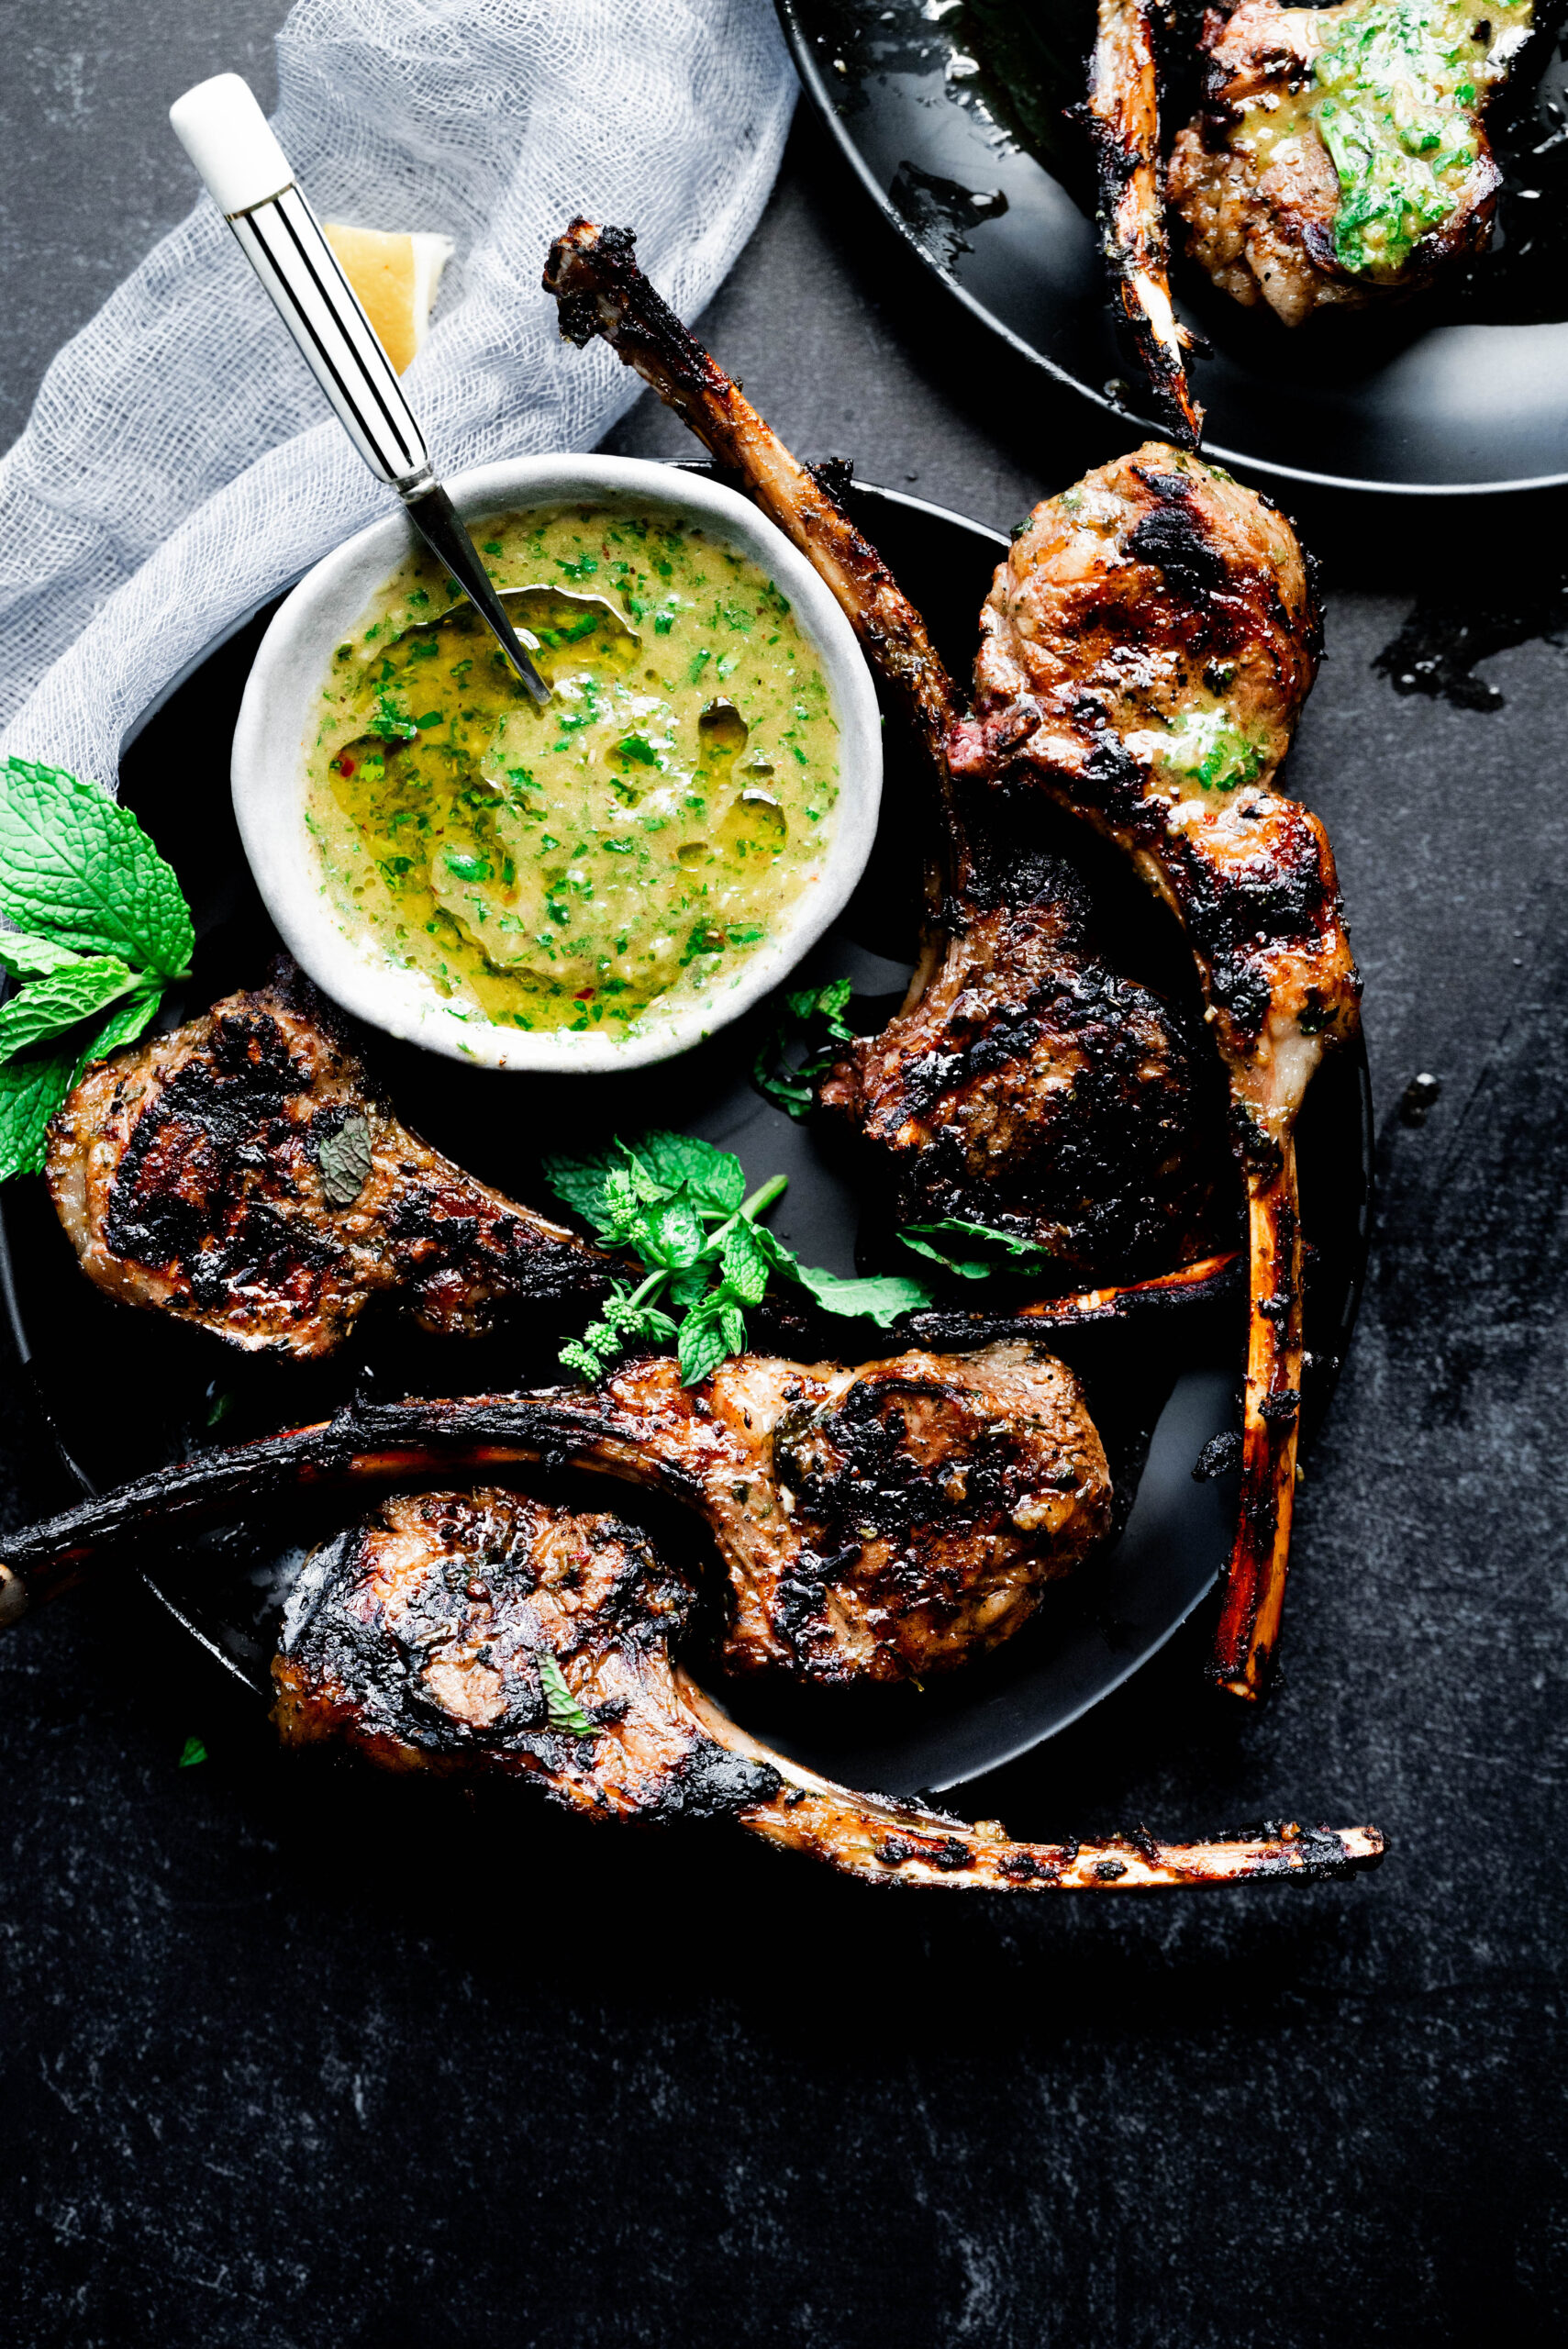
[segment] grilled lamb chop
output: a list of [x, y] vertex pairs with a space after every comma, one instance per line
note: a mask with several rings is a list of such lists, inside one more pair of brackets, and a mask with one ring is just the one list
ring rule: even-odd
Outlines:
[[597, 1389], [359, 1407], [330, 1423], [195, 1457], [6, 1539], [0, 1574], [0, 1622], [17, 1619], [29, 1600], [75, 1581], [96, 1553], [151, 1531], [177, 1532], [295, 1485], [404, 1482], [427, 1473], [566, 1460], [668, 1493], [705, 1519], [728, 1575], [728, 1620], [721, 1657], [732, 1672], [787, 1674], [815, 1684], [889, 1683], [950, 1669], [1006, 1640], [1035, 1611], [1046, 1583], [1070, 1571], [1109, 1529], [1112, 1494], [1104, 1453], [1071, 1371], [1018, 1344], [954, 1359], [911, 1352], [852, 1370], [740, 1355], [688, 1389], [670, 1357], [651, 1356], [607, 1377]]
[[1357, 306], [1423, 288], [1451, 262], [1485, 249], [1501, 181], [1483, 120], [1530, 34], [1533, 0], [1474, 8], [1454, 0], [1357, 0], [1325, 9], [1279, 7], [1275, 0], [1246, 0], [1229, 15], [1208, 10], [1202, 38], [1207, 62], [1205, 106], [1174, 140], [1169, 177], [1171, 197], [1186, 224], [1189, 252], [1218, 286], [1247, 307], [1264, 300], [1288, 326], [1327, 306]]
[[195, 1322], [239, 1347], [307, 1358], [333, 1353], [373, 1295], [400, 1294], [422, 1326], [438, 1334], [481, 1334], [513, 1304], [578, 1308], [606, 1294], [610, 1269], [605, 1258], [569, 1232], [479, 1184], [402, 1126], [375, 1089], [327, 1002], [291, 963], [280, 959], [262, 989], [233, 995], [173, 1033], [122, 1051], [88, 1069], [51, 1123], [46, 1171], [51, 1199], [89, 1278], [112, 1297]]
[[1062, 1286], [1126, 1280], [1211, 1252], [1215, 1194], [1223, 1168], [1203, 1097], [1207, 1062], [1172, 1009], [1148, 988], [1113, 970], [1093, 942], [1083, 888], [1062, 858], [1020, 846], [1018, 818], [988, 828], [983, 795], [954, 791], [945, 748], [963, 707], [918, 615], [821, 482], [795, 461], [639, 273], [630, 234], [577, 220], [552, 249], [545, 282], [560, 301], [563, 332], [581, 342], [599, 333], [661, 394], [812, 561], [850, 617], [879, 675], [902, 704], [926, 755], [936, 789], [940, 849], [929, 883], [929, 934], [904, 1009], [877, 1037], [860, 1040], [820, 1088], [819, 1101], [862, 1137], [906, 1225], [957, 1218], [1007, 1233], [1054, 1258]]
[[1221, 1617], [1214, 1669], [1222, 1686], [1248, 1698], [1259, 1695], [1277, 1636], [1288, 1550], [1301, 1377], [1301, 1249], [1295, 1179], [1294, 1123], [1326, 1043], [1357, 1026], [1360, 985], [1348, 944], [1330, 846], [1318, 818], [1271, 787], [1316, 670], [1318, 618], [1308, 570], [1289, 524], [1254, 494], [1187, 455], [1152, 442], [1042, 505], [1001, 566], [983, 616], [975, 716], [954, 731], [950, 763], [1009, 792], [1037, 786], [1117, 842], [1185, 925], [1227, 1074], [1250, 1201], [1251, 1300], [1240, 1520]]
[[385, 1768], [528, 1780], [557, 1803], [589, 1819], [651, 1824], [720, 1818], [870, 1883], [1013, 1891], [1093, 1890], [1342, 1875], [1377, 1864], [1383, 1842], [1376, 1831], [1273, 1828], [1207, 1844], [1159, 1844], [1150, 1835], [1055, 1845], [1013, 1843], [994, 1822], [981, 1827], [838, 1787], [758, 1744], [698, 1687], [671, 1654], [689, 1618], [694, 1588], [638, 1531], [607, 1517], [573, 1515], [506, 1490], [396, 1495], [308, 1560], [286, 1609], [282, 1648], [273, 1664], [274, 1719], [285, 1745], [343, 1744]]
[[1319, 618], [1307, 562], [1289, 526], [1264, 500], [1187, 454], [1154, 442], [1041, 505], [1001, 566], [983, 615], [974, 716], [940, 727], [952, 691], [911, 608], [817, 479], [797, 464], [639, 275], [628, 235], [578, 220], [552, 248], [545, 281], [561, 301], [563, 332], [581, 341], [598, 331], [676, 408], [813, 562], [851, 618], [881, 674], [907, 693], [939, 766], [951, 870], [963, 852], [963, 788], [984, 787], [1006, 811], [1039, 792], [1112, 841], [1184, 924], [1227, 1074], [1249, 1200], [1250, 1314], [1240, 1512], [1212, 1665], [1218, 1685], [1250, 1700], [1261, 1696], [1278, 1632], [1288, 1553], [1300, 1403], [1301, 1262], [1293, 1141], [1296, 1115], [1326, 1042], [1356, 1028], [1359, 998], [1328, 837], [1314, 816], [1270, 788], [1317, 669]]
[[1124, 333], [1155, 395], [1159, 416], [1180, 443], [1195, 448], [1201, 437], [1203, 412], [1194, 402], [1186, 376], [1185, 355], [1193, 339], [1175, 318], [1169, 286], [1169, 250], [1164, 211], [1164, 172], [1160, 150], [1159, 93], [1152, 0], [1098, 0], [1096, 41], [1091, 62], [1087, 113], [1097, 164], [1102, 246]]

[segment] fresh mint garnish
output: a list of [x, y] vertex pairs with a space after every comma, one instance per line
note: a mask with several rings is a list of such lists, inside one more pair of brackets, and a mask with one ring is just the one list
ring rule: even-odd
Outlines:
[[327, 1203], [336, 1208], [347, 1208], [356, 1201], [373, 1170], [370, 1124], [362, 1113], [349, 1117], [337, 1131], [322, 1138], [317, 1151]]
[[[839, 1055], [835, 1046], [854, 1041], [855, 1031], [844, 1017], [851, 993], [851, 983], [846, 976], [817, 988], [791, 991], [784, 998], [784, 1008], [773, 1032], [759, 1052], [753, 1066], [753, 1083], [768, 1100], [798, 1120], [809, 1115], [814, 1108], [817, 1082], [831, 1068]], [[803, 1047], [803, 1057], [794, 1061], [789, 1055]]]
[[[946, 1218], [905, 1228], [897, 1234], [903, 1245], [956, 1275], [969, 1279], [985, 1279], [1004, 1271], [1020, 1277], [1059, 1270], [1052, 1253], [1017, 1235], [963, 1219]], [[962, 1254], [936, 1243], [951, 1238], [969, 1243]]]
[[572, 1694], [554, 1653], [548, 1650], [539, 1650], [536, 1657], [542, 1692], [545, 1698], [549, 1727], [582, 1738], [593, 1738], [596, 1733], [593, 1723]]
[[674, 1339], [684, 1384], [693, 1386], [746, 1346], [745, 1310], [760, 1303], [773, 1275], [803, 1287], [828, 1312], [888, 1327], [897, 1314], [931, 1301], [925, 1283], [902, 1275], [857, 1281], [801, 1265], [792, 1251], [758, 1219], [785, 1189], [787, 1177], [776, 1175], [747, 1197], [744, 1172], [738, 1158], [697, 1138], [660, 1130], [584, 1159], [547, 1159], [543, 1171], [559, 1196], [591, 1225], [605, 1246], [634, 1256], [644, 1274], [636, 1286], [617, 1284], [599, 1319], [562, 1350], [560, 1360], [593, 1383], [635, 1341], [660, 1343]]
[[42, 1168], [47, 1125], [88, 1062], [139, 1036], [155, 1016], [168, 980], [186, 975], [195, 941], [190, 914], [175, 876], [133, 815], [95, 788], [60, 770], [12, 758], [0, 766], [0, 913], [17, 927], [0, 932], [0, 970], [23, 985], [0, 1009], [0, 1178]]

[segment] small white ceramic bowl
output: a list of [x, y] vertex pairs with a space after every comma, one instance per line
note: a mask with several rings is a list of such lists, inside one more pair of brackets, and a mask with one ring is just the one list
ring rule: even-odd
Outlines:
[[305, 827], [306, 765], [320, 691], [334, 650], [416, 541], [401, 512], [366, 529], [317, 563], [287, 596], [261, 643], [247, 684], [232, 748], [232, 791], [239, 832], [256, 883], [283, 941], [298, 963], [338, 1004], [402, 1040], [495, 1069], [595, 1073], [628, 1069], [675, 1055], [742, 1014], [785, 977], [842, 909], [865, 867], [875, 834], [882, 780], [881, 727], [873, 683], [849, 623], [818, 576], [773, 524], [738, 494], [705, 478], [642, 460], [565, 453], [499, 462], [453, 477], [446, 487], [464, 518], [581, 502], [611, 508], [673, 511], [703, 526], [759, 564], [781, 586], [821, 662], [840, 733], [840, 791], [833, 833], [775, 940], [757, 951], [710, 1004], [650, 1011], [624, 1041], [595, 1032], [528, 1033], [450, 1011], [415, 974], [394, 967], [372, 942], [350, 936], [327, 894], [318, 854]]

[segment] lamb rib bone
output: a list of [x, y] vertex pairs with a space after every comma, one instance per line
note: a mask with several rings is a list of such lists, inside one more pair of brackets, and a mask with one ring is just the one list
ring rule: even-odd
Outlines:
[[1201, 439], [1203, 411], [1195, 403], [1186, 376], [1185, 355], [1194, 340], [1174, 317], [1169, 284], [1170, 264], [1160, 142], [1158, 72], [1151, 0], [1098, 0], [1096, 40], [1091, 61], [1087, 110], [1098, 171], [1101, 243], [1125, 332], [1157, 400], [1161, 419], [1183, 445], [1196, 448]]
[[1094, 945], [1087, 898], [1074, 873], [1049, 846], [1021, 839], [1019, 823], [977, 827], [985, 798], [971, 785], [957, 795], [946, 755], [962, 704], [918, 616], [817, 473], [796, 462], [638, 270], [630, 233], [577, 219], [552, 248], [544, 281], [559, 300], [563, 332], [580, 340], [601, 334], [661, 395], [813, 562], [850, 618], [884, 685], [905, 707], [935, 785], [940, 852], [929, 872], [926, 944], [904, 1007], [878, 1037], [857, 1040], [819, 1087], [820, 1107], [850, 1123], [893, 1193], [899, 1225], [974, 1220], [1048, 1254], [1064, 1286], [1124, 1281], [1214, 1248], [1209, 1220], [1223, 1162], [1202, 1097], [1207, 1054], [1156, 994], [1111, 968]]
[[1375, 1865], [1383, 1848], [1377, 1831], [1271, 1826], [1199, 1845], [1158, 1842], [1148, 1832], [1081, 1842], [1021, 1844], [993, 1821], [975, 1827], [917, 1805], [851, 1791], [774, 1753], [740, 1728], [673, 1656], [695, 1598], [692, 1581], [637, 1530], [605, 1516], [576, 1515], [511, 1491], [483, 1489], [394, 1495], [308, 1558], [285, 1609], [282, 1644], [273, 1663], [274, 1721], [286, 1746], [343, 1745], [385, 1768], [528, 1782], [584, 1820], [655, 1824], [720, 1819], [871, 1884], [1017, 1891], [1098, 1890], [1342, 1875]]
[[664, 1492], [705, 1520], [727, 1570], [729, 1607], [722, 1657], [730, 1670], [834, 1685], [895, 1682], [949, 1670], [1004, 1642], [1036, 1610], [1046, 1584], [1070, 1571], [1110, 1529], [1112, 1495], [1105, 1454], [1073, 1373], [1050, 1357], [1016, 1344], [953, 1359], [910, 1352], [851, 1370], [747, 1355], [731, 1358], [697, 1386], [684, 1388], [671, 1357], [651, 1354], [607, 1376], [597, 1388], [356, 1407], [332, 1422], [194, 1456], [0, 1544], [0, 1621], [78, 1577], [96, 1553], [151, 1533], [166, 1538], [293, 1487], [406, 1483], [427, 1473], [567, 1461]]
[[[1227, 1068], [1248, 1191], [1250, 1295], [1241, 1502], [1211, 1671], [1218, 1686], [1251, 1702], [1262, 1697], [1277, 1639], [1289, 1549], [1301, 1375], [1301, 1255], [1293, 1141], [1296, 1113], [1327, 1038], [1354, 1030], [1359, 996], [1328, 839], [1316, 817], [1268, 789], [1317, 667], [1318, 617], [1308, 568], [1288, 523], [1251, 492], [1186, 454], [1152, 443], [1041, 506], [995, 576], [976, 673], [980, 715], [955, 722], [939, 742], [931, 730], [939, 703], [953, 699], [944, 669], [933, 694], [917, 618], [899, 596], [898, 658], [884, 674], [928, 681], [918, 709], [940, 778], [949, 842], [962, 841], [956, 817], [958, 780], [1029, 781], [1112, 840], [1184, 923]], [[857, 534], [640, 276], [630, 235], [578, 219], [552, 248], [545, 279], [573, 340], [601, 332], [728, 465], [821, 572], [881, 666], [881, 629], [854, 606], [857, 566], [840, 551]], [[1011, 593], [1025, 564], [1042, 573], [1037, 610]]]

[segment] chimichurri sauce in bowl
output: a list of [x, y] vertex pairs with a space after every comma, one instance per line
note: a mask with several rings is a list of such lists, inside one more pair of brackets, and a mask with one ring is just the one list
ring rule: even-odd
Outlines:
[[338, 919], [451, 1005], [524, 1030], [628, 1031], [651, 1009], [713, 1004], [822, 869], [839, 799], [839, 729], [821, 662], [773, 578], [695, 518], [576, 506], [493, 516], [470, 526], [516, 626], [527, 631], [553, 696], [542, 709], [527, 694], [477, 616], [427, 552], [409, 557], [332, 652], [320, 689], [318, 732], [307, 754], [306, 818]]
[[843, 909], [865, 868], [876, 831], [884, 760], [876, 692], [849, 619], [805, 557], [749, 500], [710, 477], [633, 458], [561, 453], [505, 460], [450, 479], [448, 493], [551, 689], [542, 709], [527, 695], [470, 605], [423, 551], [401, 511], [372, 524], [321, 558], [277, 609], [252, 662], [235, 733], [231, 766], [236, 818], [253, 877], [284, 945], [329, 997], [394, 1036], [483, 1067], [566, 1074], [617, 1074], [684, 1053], [779, 986]]

